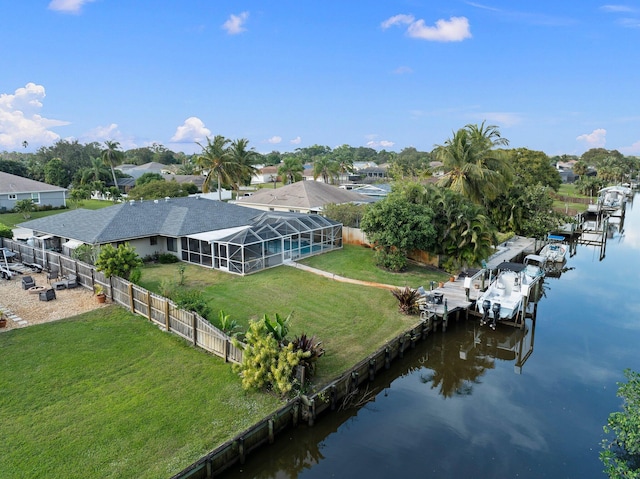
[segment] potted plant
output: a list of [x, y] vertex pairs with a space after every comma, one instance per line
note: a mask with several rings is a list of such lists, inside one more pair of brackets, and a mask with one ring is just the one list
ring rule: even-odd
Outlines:
[[106, 300], [106, 294], [104, 293], [104, 289], [101, 285], [97, 284], [95, 285], [94, 286], [94, 292], [98, 301], [98, 303], [104, 303]]

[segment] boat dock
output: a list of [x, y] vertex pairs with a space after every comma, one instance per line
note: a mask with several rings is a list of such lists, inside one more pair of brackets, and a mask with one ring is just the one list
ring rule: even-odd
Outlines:
[[496, 252], [486, 261], [482, 270], [467, 274], [461, 274], [452, 281], [424, 286], [425, 290], [429, 287], [426, 295], [426, 299], [421, 307], [423, 319], [433, 319], [435, 329], [440, 323], [444, 331], [451, 314], [455, 315], [456, 320], [463, 313], [467, 318], [469, 314], [478, 314], [473, 307], [476, 301], [492, 280], [491, 271], [495, 270], [500, 263], [517, 261], [521, 257], [527, 254], [535, 253], [539, 249], [535, 239], [518, 236], [514, 237], [499, 245]]

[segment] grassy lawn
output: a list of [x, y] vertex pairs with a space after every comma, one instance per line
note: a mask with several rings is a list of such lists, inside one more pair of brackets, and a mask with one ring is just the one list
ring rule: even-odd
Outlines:
[[[300, 270], [284, 266], [263, 271], [257, 274], [241, 277], [206, 269], [193, 265], [185, 265], [185, 287], [202, 290], [212, 310], [212, 317], [217, 317], [218, 311], [223, 310], [242, 325], [244, 331], [250, 319], [259, 319], [265, 314], [271, 316], [276, 313], [285, 316], [293, 311], [290, 333], [291, 338], [302, 333], [318, 336], [327, 351], [318, 363], [316, 381], [321, 384], [330, 380], [418, 321], [418, 317], [408, 317], [398, 313], [396, 301], [389, 290], [342, 283]], [[143, 270], [141, 285], [153, 291], [161, 291], [163, 281], [176, 281], [178, 274], [178, 265], [147, 265]], [[414, 288], [426, 281], [414, 284], [409, 281]], [[404, 285], [406, 281], [399, 281], [399, 285]]]
[[[21, 213], [6, 213], [0, 214], [0, 223], [10, 227], [10, 228], [14, 228], [19, 224], [28, 221], [65, 212], [75, 208], [74, 204], [68, 201], [69, 209], [59, 209], [53, 210], [32, 212], [30, 218], [25, 219]], [[111, 206], [115, 203], [109, 201], [93, 200], [84, 200], [80, 206], [82, 208], [93, 210]]]
[[190, 464], [215, 447], [261, 419], [280, 405], [273, 396], [241, 392], [239, 379], [224, 362], [193, 347], [175, 336], [163, 332], [141, 317], [132, 315], [120, 308], [112, 307], [66, 320], [0, 333], [0, 396], [2, 400], [0, 411], [0, 443], [4, 446], [0, 461], [1, 476], [5, 479], [42, 477], [64, 479], [94, 477], [103, 478], [167, 478]]
[[406, 286], [417, 287], [421, 285], [427, 286], [430, 281], [440, 281], [447, 280], [450, 275], [440, 270], [410, 264], [406, 272], [400, 273], [385, 271], [375, 266], [372, 248], [355, 245], [344, 245], [343, 250], [338, 250], [320, 255], [307, 258], [299, 262], [303, 264], [339, 275], [355, 279], [393, 285], [401, 287]]
[[[586, 211], [588, 207], [588, 203], [585, 202], [585, 199], [591, 199], [590, 197], [579, 193], [575, 184], [562, 184], [557, 194], [568, 199], [554, 199], [553, 206], [554, 210], [572, 215]], [[572, 197], [579, 201], [575, 202], [571, 201]]]

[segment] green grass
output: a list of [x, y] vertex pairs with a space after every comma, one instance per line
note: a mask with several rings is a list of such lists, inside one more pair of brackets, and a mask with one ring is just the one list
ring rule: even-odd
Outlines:
[[[10, 228], [14, 228], [19, 224], [24, 222], [65, 212], [75, 208], [74, 204], [68, 201], [69, 209], [61, 209], [42, 211], [36, 211], [31, 213], [30, 218], [25, 219], [22, 213], [6, 213], [0, 214], [0, 223], [10, 227]], [[99, 209], [113, 205], [114, 203], [109, 201], [93, 200], [86, 200], [78, 207], [93, 210]]]
[[[271, 316], [276, 313], [285, 316], [293, 312], [290, 337], [304, 333], [318, 336], [327, 351], [318, 363], [316, 382], [321, 383], [329, 381], [417, 322], [417, 317], [408, 317], [398, 313], [397, 302], [389, 290], [337, 282], [302, 270], [282, 266], [244, 277], [240, 277], [191, 265], [185, 265], [185, 287], [201, 290], [212, 310], [212, 320], [222, 310], [240, 323], [244, 331], [250, 319], [260, 319], [265, 314]], [[162, 291], [162, 282], [178, 280], [178, 265], [153, 265], [143, 268], [141, 285], [153, 291]], [[412, 284], [415, 288], [421, 284]]]
[[406, 286], [417, 287], [421, 285], [426, 285], [431, 281], [440, 281], [448, 279], [449, 274], [437, 269], [410, 264], [404, 273], [394, 273], [377, 268], [374, 263], [373, 249], [356, 245], [344, 245], [343, 249], [307, 258], [299, 262], [303, 264], [339, 275], [355, 279], [393, 285], [402, 287]]
[[231, 371], [230, 365], [195, 348], [175, 336], [163, 332], [140, 316], [133, 316], [121, 308], [111, 307], [71, 319], [0, 333], [1, 356], [0, 361], [0, 439], [3, 449], [0, 459], [0, 470], [4, 479], [41, 477], [66, 479], [91, 477], [108, 478], [154, 478], [169, 477], [276, 409], [281, 403], [270, 395], [240, 392], [240, 380]]

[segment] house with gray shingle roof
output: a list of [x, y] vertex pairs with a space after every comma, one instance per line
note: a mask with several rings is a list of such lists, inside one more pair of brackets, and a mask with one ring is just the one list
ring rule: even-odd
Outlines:
[[98, 210], [78, 209], [25, 222], [18, 226], [33, 230], [35, 238], [47, 238], [47, 244], [67, 254], [82, 244], [99, 246], [107, 244], [118, 245], [128, 242], [143, 257], [159, 253], [171, 253], [186, 262], [243, 275], [281, 264], [286, 261], [309, 256], [342, 247], [342, 225], [318, 215], [267, 212], [197, 197], [184, 197], [156, 200], [130, 201]]
[[62, 207], [66, 206], [66, 194], [67, 190], [64, 188], [37, 181], [8, 173], [0, 172], [0, 212], [13, 210], [17, 201], [26, 199], [30, 199], [38, 206], [48, 205], [54, 207]]
[[331, 185], [326, 184], [322, 182], [305, 180], [297, 182], [278, 188], [264, 188], [254, 193], [250, 196], [241, 197], [236, 200], [234, 204], [269, 211], [284, 211], [302, 213], [320, 213], [326, 204], [343, 204], [348, 203], [361, 204], [374, 202], [373, 198]]

